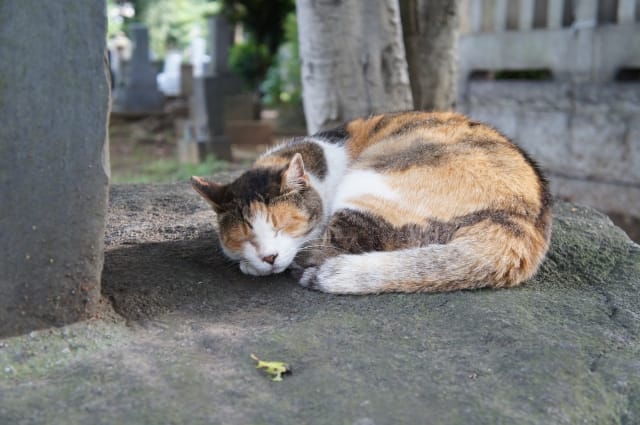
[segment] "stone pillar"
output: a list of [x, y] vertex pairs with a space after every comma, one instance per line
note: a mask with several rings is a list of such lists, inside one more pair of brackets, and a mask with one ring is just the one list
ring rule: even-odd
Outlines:
[[[597, 25], [598, 4], [598, 0], [583, 0], [574, 4], [575, 21], [572, 26], [575, 32], [576, 45], [574, 53], [575, 57], [571, 59], [572, 65], [571, 78], [574, 82], [597, 81], [601, 79], [597, 72], [599, 69], [594, 68], [594, 30]], [[603, 81], [607, 78], [602, 78]]]
[[483, 0], [472, 0], [473, 2], [471, 6], [471, 33], [478, 33], [482, 31], [484, 11], [484, 4]]
[[528, 31], [533, 28], [534, 14], [534, 6], [535, 8], [534, 0], [520, 0], [519, 7], [520, 5], [519, 12], [518, 29], [521, 31]]
[[508, 6], [507, 0], [496, 0], [494, 14], [494, 30], [497, 32], [504, 32], [507, 28], [507, 12]]
[[0, 6], [0, 135], [0, 338], [39, 328], [60, 325], [90, 317], [96, 310], [100, 296], [100, 279], [103, 262], [103, 243], [108, 183], [107, 126], [109, 99], [109, 88], [105, 58], [106, 14], [104, 1], [68, 0], [63, 2], [34, 0], [3, 0]]
[[562, 1], [552, 1], [547, 3], [547, 28], [555, 30], [562, 28], [563, 7], [564, 5]]
[[637, 5], [635, 0], [619, 0], [617, 14], [617, 22], [620, 24], [633, 24], [635, 21], [636, 11]]

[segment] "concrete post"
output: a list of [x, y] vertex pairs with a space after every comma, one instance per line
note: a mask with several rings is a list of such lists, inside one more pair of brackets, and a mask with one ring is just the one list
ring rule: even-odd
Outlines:
[[482, 31], [483, 15], [484, 15], [483, 0], [472, 0], [471, 9], [471, 28], [473, 33], [478, 33]]
[[534, 0], [520, 0], [519, 5], [519, 21], [518, 26], [520, 31], [528, 31], [533, 28], [534, 14]]
[[104, 1], [68, 0], [63, 2], [34, 0], [3, 0], [0, 4], [0, 162], [0, 338], [39, 328], [68, 323], [89, 317], [96, 311], [100, 297], [100, 279], [103, 262], [103, 243], [108, 183], [107, 124], [109, 101], [109, 88], [105, 62], [106, 13]]
[[620, 24], [631, 24], [635, 22], [636, 10], [637, 5], [635, 0], [619, 0], [617, 14], [617, 22]]
[[596, 22], [598, 4], [598, 0], [582, 0], [575, 4], [575, 18], [577, 26], [583, 26], [588, 24], [591, 26], [595, 26]]
[[481, 32], [489, 33], [494, 32], [494, 22], [495, 12], [496, 0], [482, 0], [482, 10]]
[[563, 1], [555, 1], [547, 2], [547, 29], [560, 29], [562, 26], [563, 9], [564, 5]]
[[576, 33], [576, 44], [574, 64], [575, 71], [572, 72], [572, 79], [577, 82], [590, 81], [597, 81], [600, 77], [594, 67], [594, 29], [597, 24], [598, 0], [583, 0], [575, 4], [575, 20], [573, 27]]
[[494, 30], [497, 32], [501, 32], [506, 30], [507, 26], [507, 0], [496, 0], [494, 14]]

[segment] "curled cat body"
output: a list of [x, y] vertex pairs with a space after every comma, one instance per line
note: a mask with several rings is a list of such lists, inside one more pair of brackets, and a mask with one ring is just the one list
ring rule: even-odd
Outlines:
[[252, 275], [267, 275], [293, 269], [302, 286], [330, 293], [357, 294], [392, 292], [430, 292], [493, 287], [513, 287], [535, 275], [548, 250], [551, 230], [551, 199], [545, 179], [536, 165], [522, 150], [493, 128], [455, 113], [403, 112], [377, 115], [352, 121], [340, 128], [293, 140], [264, 153], [251, 168], [230, 184], [224, 185], [193, 176], [192, 185], [211, 205], [217, 214], [221, 247], [229, 258], [238, 262], [242, 272]]

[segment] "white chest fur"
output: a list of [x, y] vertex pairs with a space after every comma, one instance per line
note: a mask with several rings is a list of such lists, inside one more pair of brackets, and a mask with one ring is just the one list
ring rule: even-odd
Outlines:
[[310, 139], [315, 143], [319, 145], [323, 150], [327, 167], [327, 173], [323, 181], [311, 175], [311, 184], [318, 192], [322, 198], [324, 209], [324, 215], [325, 221], [333, 212], [332, 206], [337, 192], [343, 180], [348, 168], [348, 156], [345, 147], [316, 139]]
[[341, 209], [347, 208], [354, 209], [358, 209], [358, 206], [352, 201], [365, 196], [369, 196], [381, 199], [394, 200], [398, 199], [398, 194], [391, 189], [385, 181], [384, 176], [372, 170], [351, 170], [343, 177], [341, 182], [338, 186], [334, 199], [331, 205], [331, 214]]

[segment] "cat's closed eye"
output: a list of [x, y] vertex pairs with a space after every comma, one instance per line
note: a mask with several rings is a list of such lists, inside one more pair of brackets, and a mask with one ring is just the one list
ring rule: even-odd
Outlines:
[[255, 236], [251, 228], [243, 224], [241, 225], [235, 226], [229, 229], [221, 234], [222, 238], [222, 243], [229, 249], [236, 251], [241, 251], [243, 243], [251, 242]]
[[303, 235], [307, 231], [308, 223], [308, 218], [306, 214], [294, 207], [283, 203], [272, 207], [270, 217], [270, 221], [274, 229], [276, 236], [282, 234], [283, 232], [291, 236], [296, 237]]

